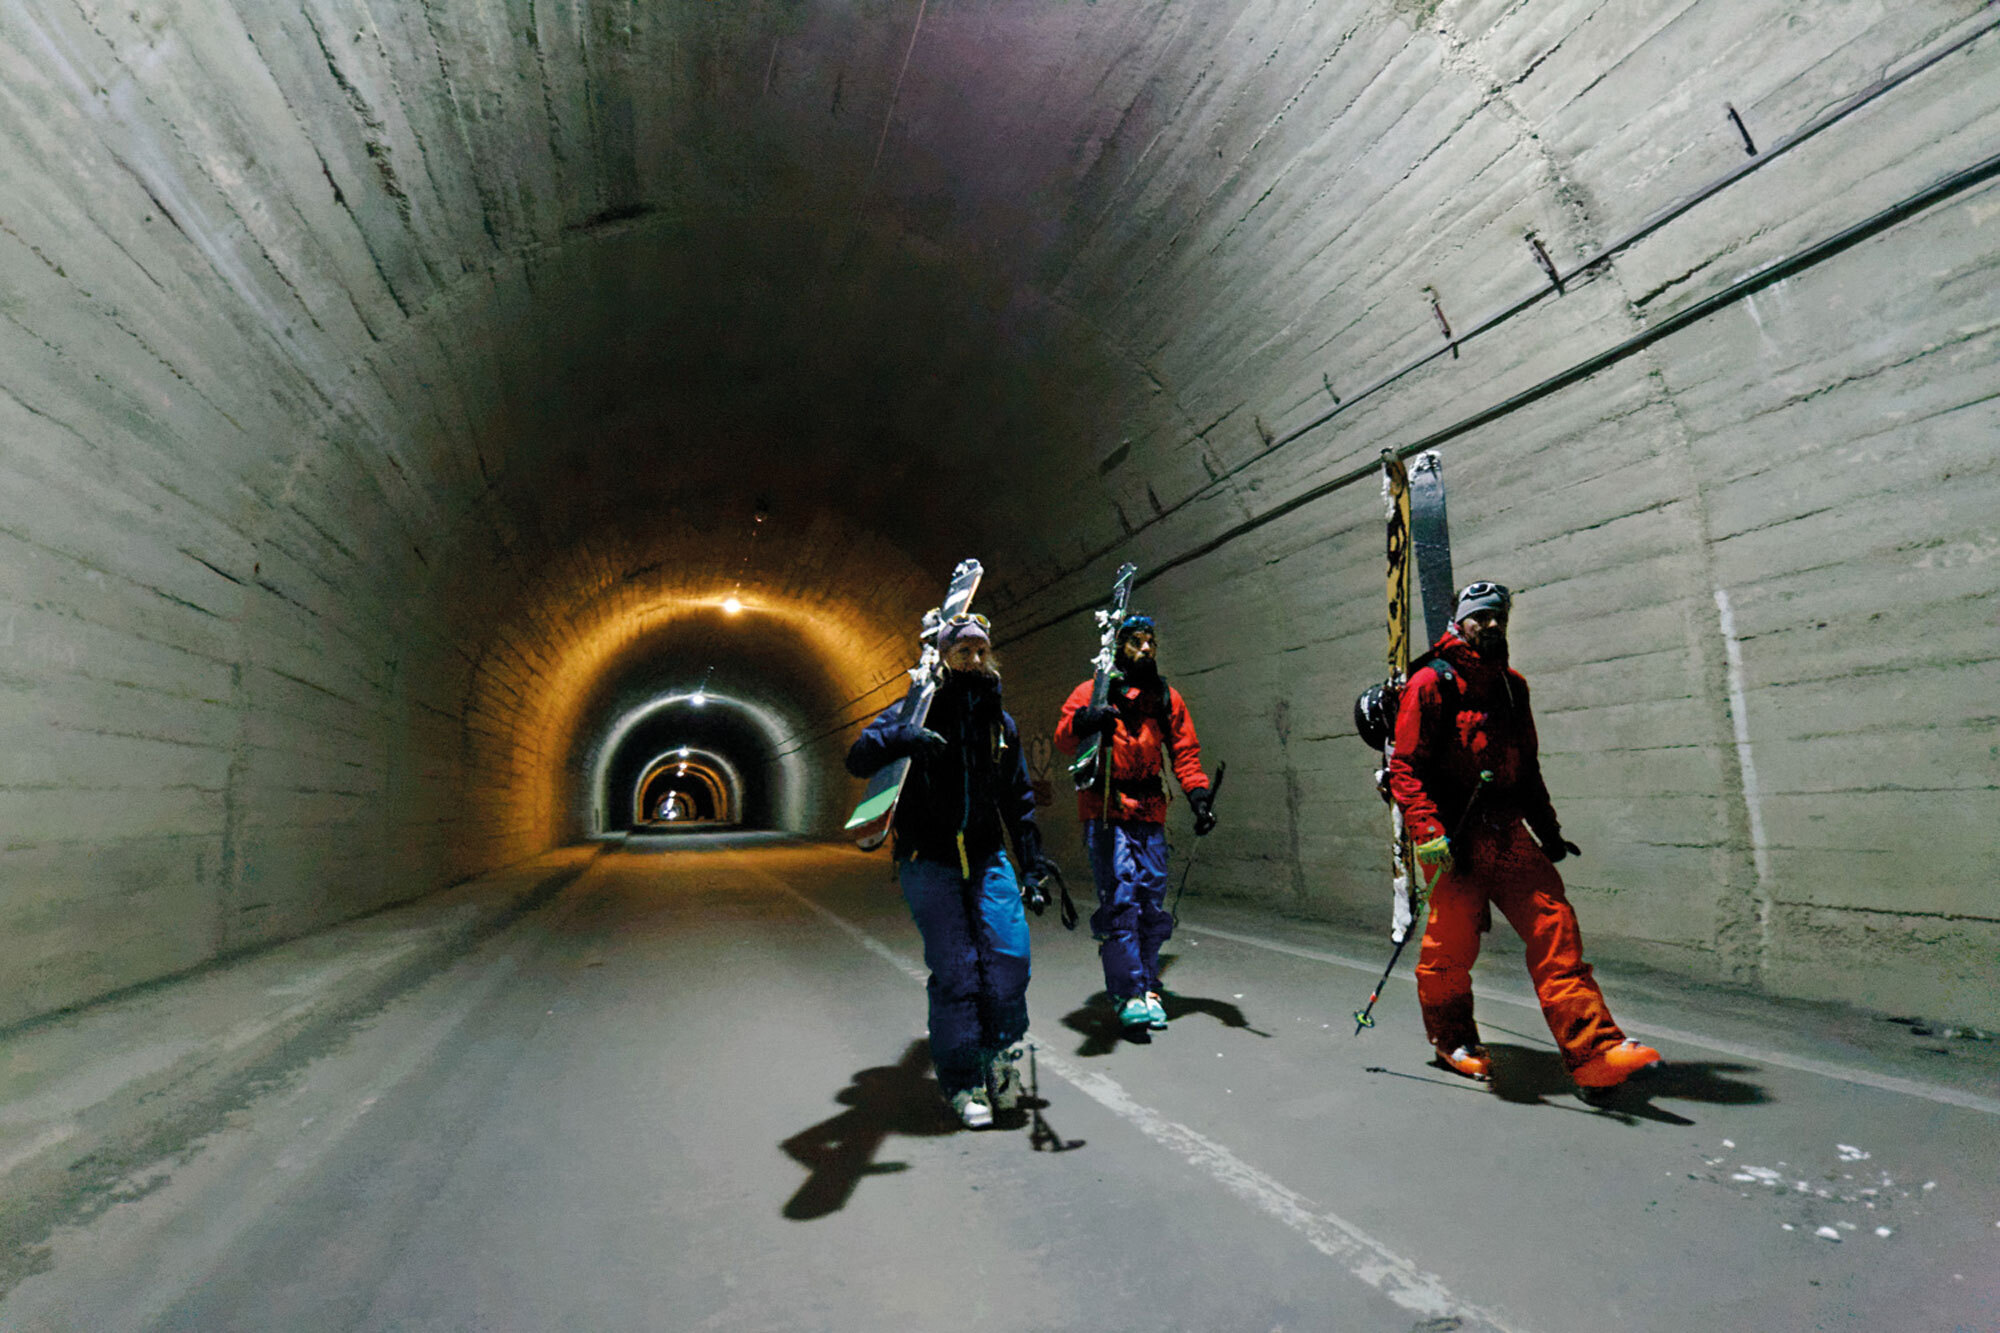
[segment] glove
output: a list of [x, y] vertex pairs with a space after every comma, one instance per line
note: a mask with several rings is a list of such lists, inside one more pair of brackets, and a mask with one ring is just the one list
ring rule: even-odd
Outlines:
[[1020, 874], [1021, 899], [1025, 907], [1040, 916], [1049, 903], [1046, 884], [1048, 878], [1047, 859], [1042, 852], [1038, 827], [1031, 823], [1025, 823], [1014, 828], [1015, 848]]
[[885, 750], [897, 757], [932, 757], [943, 754], [949, 747], [949, 742], [940, 734], [919, 724], [905, 723], [892, 730], [885, 738]]
[[1433, 881], [1451, 869], [1453, 859], [1449, 839], [1446, 835], [1441, 834], [1421, 842], [1415, 843], [1412, 850], [1419, 866], [1434, 870]]
[[1560, 826], [1551, 824], [1530, 827], [1549, 860], [1553, 863], [1563, 861], [1568, 855], [1581, 855], [1581, 849], [1576, 844], [1566, 841], [1561, 835]]
[[1115, 730], [1119, 716], [1118, 710], [1110, 705], [1100, 706], [1086, 705], [1075, 712], [1073, 725], [1075, 730], [1081, 736], [1100, 735], [1109, 735]]
[[1216, 827], [1216, 817], [1213, 812], [1211, 790], [1206, 787], [1190, 790], [1187, 794], [1187, 799], [1194, 817], [1193, 828], [1196, 836], [1205, 836]]

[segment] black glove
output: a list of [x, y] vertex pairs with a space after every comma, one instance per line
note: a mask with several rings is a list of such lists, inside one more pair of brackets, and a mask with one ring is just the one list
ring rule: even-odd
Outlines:
[[885, 738], [884, 749], [894, 757], [917, 757], [942, 755], [949, 747], [949, 742], [940, 734], [920, 724], [903, 723], [889, 732]]
[[1109, 705], [1100, 706], [1086, 705], [1075, 712], [1073, 726], [1079, 736], [1108, 735], [1115, 730], [1119, 716], [1118, 709]]
[[1571, 855], [1581, 855], [1581, 849], [1576, 844], [1566, 841], [1561, 835], [1560, 827], [1556, 825], [1530, 826], [1545, 853], [1552, 863], [1559, 862]]
[[1027, 909], [1041, 915], [1048, 905], [1046, 858], [1042, 851], [1038, 828], [1032, 823], [1017, 826], [1014, 833], [1016, 858], [1018, 863], [1022, 902]]
[[1212, 809], [1211, 791], [1207, 786], [1190, 790], [1186, 795], [1194, 817], [1193, 829], [1197, 836], [1205, 836], [1216, 827], [1216, 818]]

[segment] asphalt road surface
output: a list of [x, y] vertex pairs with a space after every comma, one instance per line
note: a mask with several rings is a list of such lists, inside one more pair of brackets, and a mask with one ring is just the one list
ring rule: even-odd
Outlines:
[[1499, 982], [1480, 981], [1482, 1025], [1499, 1072], [1485, 1088], [1430, 1066], [1408, 980], [1392, 981], [1372, 1032], [1356, 1038], [1350, 1017], [1387, 953], [1342, 952], [1299, 923], [1193, 911], [1169, 948], [1172, 1028], [1139, 1045], [1117, 1035], [1088, 935], [1037, 920], [1030, 1006], [1042, 1109], [1015, 1126], [964, 1132], [940, 1105], [926, 1062], [920, 944], [881, 858], [818, 845], [718, 842], [658, 855], [608, 853], [553, 901], [387, 1006], [342, 1046], [250, 1103], [182, 1160], [165, 1163], [124, 1202], [55, 1236], [52, 1265], [0, 1301], [5, 1330], [243, 1330], [946, 1330], [1518, 1330], [2000, 1330], [2000, 1087], [1981, 1095], [1810, 1052], [1807, 1033], [1761, 1045], [1709, 1023], [1700, 1003], [1648, 1016], [1670, 1066], [1602, 1107], [1579, 1101], [1526, 994], [1515, 942], [1502, 924], [1488, 946]]

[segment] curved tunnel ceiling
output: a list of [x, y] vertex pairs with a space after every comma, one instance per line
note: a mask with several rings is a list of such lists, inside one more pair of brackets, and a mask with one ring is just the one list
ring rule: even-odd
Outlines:
[[[1569, 271], [1657, 210], [1745, 161], [1727, 121], [1690, 119], [1691, 100], [1729, 101], [1765, 143], [1973, 22], [1962, 3], [1829, 7], [1801, 26], [1772, 6], [1492, 6], [1373, 0], [1318, 5], [792, 0], [723, 5], [189, 4], [166, 14], [21, 0], [0, 10], [2, 427], [19, 480], [7, 540], [23, 543], [9, 641], [32, 645], [37, 711], [95, 739], [21, 751], [82, 791], [121, 770], [147, 795], [88, 827], [54, 797], [18, 813], [17, 878], [75, 898], [81, 919], [23, 924], [26, 1013], [528, 856], [585, 828], [588, 756], [621, 714], [686, 675], [719, 600], [737, 590], [761, 610], [726, 651], [744, 696], [782, 718], [806, 773], [801, 826], [826, 828], [846, 796], [840, 727], [894, 697], [915, 622], [961, 556], [979, 555], [1004, 639], [1094, 595], [1120, 557], [1156, 570], [1255, 519], [1269, 526], [1143, 592], [1175, 613], [1169, 650], [1182, 677], [1246, 668], [1204, 701], [1204, 727], [1235, 742], [1260, 850], [1231, 874], [1262, 884], [1276, 855], [1300, 907], [1373, 894], [1373, 817], [1338, 804], [1366, 759], [1312, 749], [1378, 656], [1379, 519], [1368, 486], [1297, 519], [1289, 498], [1585, 359], [1957, 167], [1992, 116], [1989, 42], [1840, 129], [1614, 262]], [[1698, 907], [1638, 909], [1619, 925], [1672, 965], [1760, 976], [1781, 933], [1734, 944], [1729, 920], [1782, 920], [1783, 875], [1742, 810], [1716, 596], [1748, 595], [1744, 633], [1790, 634], [1801, 558], [1757, 543], [1810, 507], [1733, 452], [1772, 413], [1977, 336], [1981, 242], [1952, 214], [1915, 238], [1941, 299], [1893, 306], [1900, 287], [1802, 276], [1719, 326], [1715, 351], [1638, 358], [1555, 406], [1510, 417], [1453, 460], [1455, 495], [1482, 498], [1466, 558], [1505, 557], [1554, 631], [1537, 642], [1601, 705], [1586, 606], [1627, 613], [1661, 736], [1698, 738], [1707, 805], [1648, 835], [1705, 859]], [[1542, 281], [1528, 237], [1571, 281], [1502, 335], [1413, 371], [1317, 433], [1308, 424]], [[1008, 647], [1029, 731], [1088, 655], [1083, 630]], [[1922, 597], [1882, 604], [1883, 658], [1924, 637], [1910, 608], [1981, 593], [1944, 567]], [[1897, 346], [1813, 344], [1862, 289]], [[1971, 508], [1914, 519], [1928, 539], [1986, 549]], [[75, 887], [45, 849], [83, 840], [110, 849]], [[1617, 760], [1581, 736], [1563, 736], [1588, 791]], [[131, 883], [159, 885], [157, 911], [105, 907]], [[177, 891], [213, 904], [162, 931]], [[1877, 549], [1844, 529], [1799, 544]], [[1661, 794], [1618, 777], [1637, 808]]]

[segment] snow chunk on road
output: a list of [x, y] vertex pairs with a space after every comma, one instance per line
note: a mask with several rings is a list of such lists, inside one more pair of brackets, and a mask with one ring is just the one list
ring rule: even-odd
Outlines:
[[1857, 1161], [1869, 1159], [1872, 1154], [1852, 1145], [1836, 1143], [1836, 1147], [1841, 1155], [1841, 1161]]
[[1838, 1243], [1841, 1239], [1840, 1233], [1831, 1226], [1820, 1226], [1814, 1234], [1818, 1237]]

